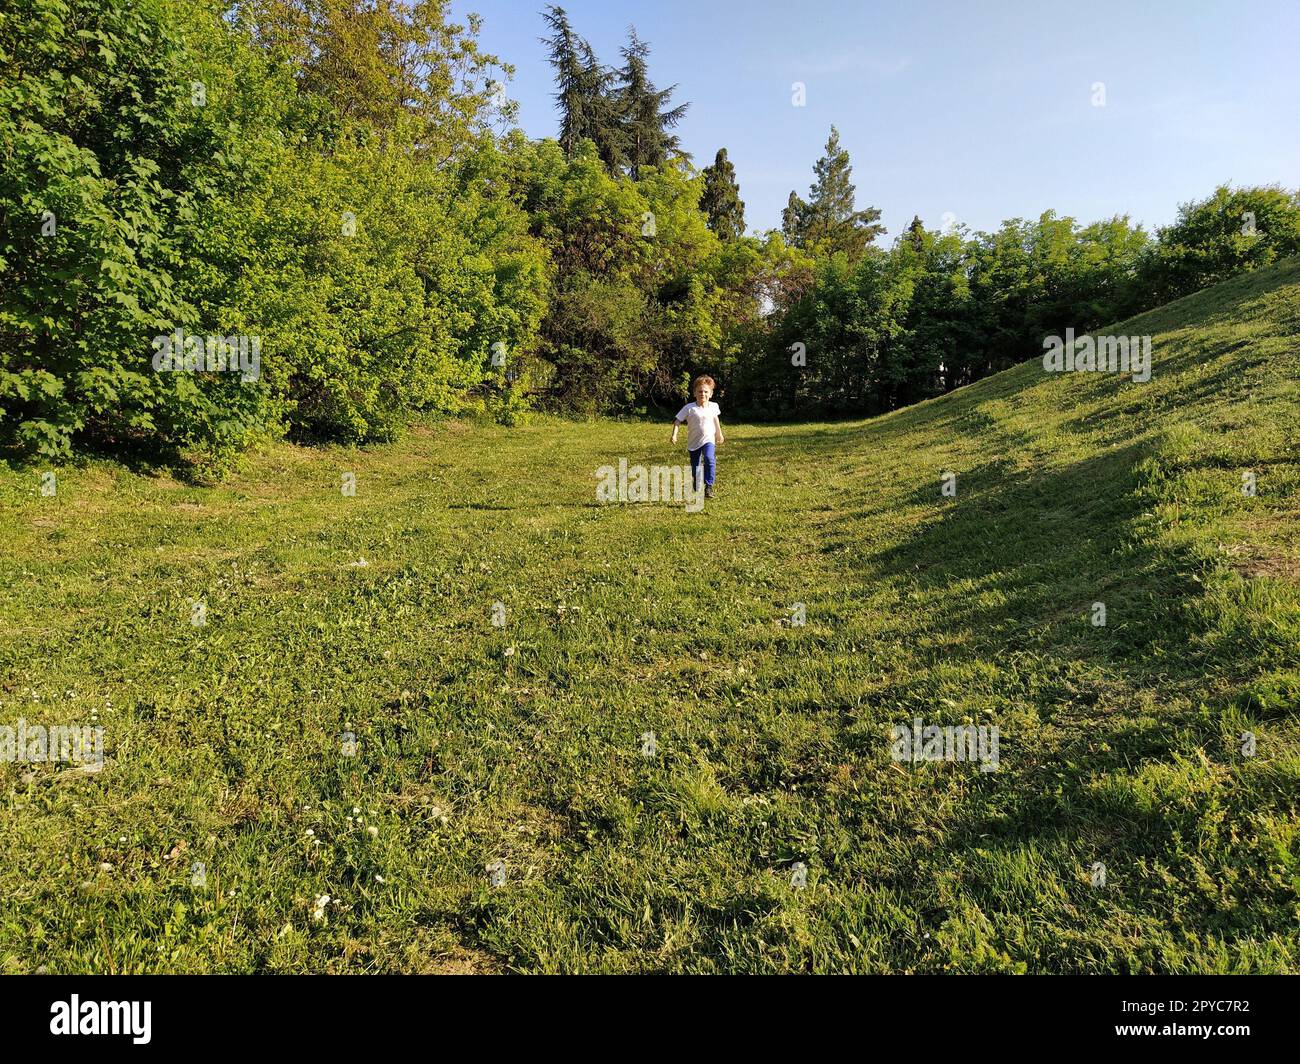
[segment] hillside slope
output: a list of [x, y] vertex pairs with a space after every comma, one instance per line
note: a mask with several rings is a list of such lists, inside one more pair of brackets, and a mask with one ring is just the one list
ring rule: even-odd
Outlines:
[[[1300, 445], [1300, 263], [1294, 260], [1197, 294], [1106, 332], [1153, 336], [1154, 374], [1146, 385], [1099, 374], [1045, 374], [1038, 359], [952, 395], [868, 422], [731, 427], [720, 455], [719, 498], [695, 514], [678, 505], [599, 505], [594, 494], [601, 465], [681, 462], [662, 425], [438, 425], [384, 450], [274, 448], [217, 489], [97, 462], [57, 471], [57, 496], [40, 495], [37, 466], [1, 470], [0, 723], [103, 724], [107, 759], [98, 773], [50, 764], [0, 764], [0, 969], [67, 971], [1300, 971]], [[895, 762], [890, 727], [919, 718], [927, 725], [978, 724], [999, 728], [999, 765]], [[500, 860], [505, 884], [492, 886], [486, 866]]]

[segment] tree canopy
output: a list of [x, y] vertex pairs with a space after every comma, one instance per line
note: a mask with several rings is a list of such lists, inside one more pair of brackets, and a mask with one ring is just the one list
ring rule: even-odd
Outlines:
[[631, 30], [618, 68], [605, 66], [558, 6], [542, 13], [560, 117], [555, 137], [531, 141], [511, 122], [507, 63], [479, 49], [477, 20], [452, 21], [446, 0], [26, 0], [0, 20], [0, 447], [59, 457], [84, 449], [142, 453], [220, 471], [258, 440], [279, 436], [364, 442], [394, 438], [416, 417], [483, 413], [510, 422], [536, 407], [564, 413], [641, 413], [677, 405], [692, 374], [712, 373], [730, 410], [752, 416], [884, 411], [941, 393], [1035, 355], [1046, 333], [1093, 328], [1300, 251], [1300, 193], [1278, 187], [1218, 188], [1153, 236], [1121, 216], [1084, 224], [1050, 211], [985, 232], [927, 229], [919, 217], [886, 249], [877, 208], [858, 208], [849, 153], [833, 126], [805, 200], [792, 191], [779, 231], [748, 235], [737, 174], [725, 148], [701, 171], [681, 149], [687, 106], [653, 81], [650, 48]]

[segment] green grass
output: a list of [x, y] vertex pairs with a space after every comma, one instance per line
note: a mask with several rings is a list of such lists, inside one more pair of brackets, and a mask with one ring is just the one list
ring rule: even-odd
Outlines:
[[[541, 422], [513, 430], [466, 423], [435, 424], [390, 447], [363, 451], [275, 446], [216, 488], [94, 461], [58, 470], [58, 495], [41, 497], [38, 465], [0, 467], [0, 723], [103, 724], [108, 759], [98, 774], [52, 764], [0, 764], [0, 971], [770, 971], [1300, 972], [1300, 626], [1299, 263], [1292, 261], [1206, 291], [1107, 331], [1155, 334], [1155, 376], [1147, 386], [1098, 375], [1045, 375], [1036, 360], [955, 394], [869, 422], [731, 427], [720, 455], [720, 496], [698, 514], [671, 505], [597, 505], [595, 468], [606, 463], [680, 461], [661, 424]], [[920, 715], [927, 724], [982, 723], [1000, 728], [1000, 768], [891, 760], [889, 727]], [[191, 626], [189, 599], [206, 602], [207, 625]], [[493, 888], [484, 868], [500, 858], [508, 882]], [[959, 474], [956, 499], [939, 495], [945, 471]], [[794, 602], [806, 604], [806, 626], [784, 624]], [[658, 756], [641, 756], [642, 732], [656, 732]], [[1106, 602], [1108, 626], [1090, 624], [1092, 602]], [[795, 861], [808, 866], [805, 890], [789, 882]], [[345, 471], [357, 474], [355, 499], [338, 490]], [[1244, 470], [1258, 475], [1256, 497], [1241, 492]], [[355, 758], [340, 750], [345, 730], [358, 736]]]

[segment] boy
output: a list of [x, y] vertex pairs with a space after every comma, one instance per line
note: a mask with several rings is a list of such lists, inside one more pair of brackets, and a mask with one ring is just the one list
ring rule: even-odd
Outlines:
[[673, 424], [671, 443], [676, 444], [680, 425], [688, 425], [687, 445], [691, 463], [693, 483], [698, 486], [700, 477], [700, 466], [703, 465], [704, 493], [706, 498], [712, 498], [714, 493], [716, 446], [725, 443], [720, 423], [720, 408], [710, 400], [716, 387], [713, 378], [701, 375], [694, 382], [692, 387], [695, 403], [689, 403], [678, 412]]

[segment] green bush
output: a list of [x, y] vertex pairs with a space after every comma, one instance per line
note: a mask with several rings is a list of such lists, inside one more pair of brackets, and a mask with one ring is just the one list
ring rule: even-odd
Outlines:
[[[0, 22], [0, 212], [9, 220], [0, 250], [0, 437], [47, 455], [68, 455], [76, 444], [142, 447], [156, 454], [183, 453], [219, 465], [258, 436], [290, 433], [358, 441], [390, 439], [418, 412], [459, 412], [490, 375], [494, 344], [515, 360], [532, 346], [547, 300], [546, 254], [511, 195], [508, 167], [492, 139], [463, 126], [454, 159], [434, 158], [416, 144], [420, 120], [400, 115], [384, 130], [344, 120], [330, 98], [303, 92], [282, 50], [264, 51], [213, 2], [30, 0]], [[201, 353], [196, 372], [159, 372], [155, 339], [175, 336], [235, 338], [259, 354], [254, 373], [219, 372]]]
[[207, 249], [199, 219], [206, 201], [231, 196], [256, 177], [245, 131], [231, 130], [232, 104], [222, 98], [220, 79], [234, 79], [198, 47], [202, 34], [183, 40], [181, 31], [195, 11], [143, 0], [23, 0], [0, 23], [0, 214], [6, 219], [0, 246], [0, 433], [45, 455], [67, 455], [75, 438], [118, 447], [142, 439], [173, 446], [220, 443], [221, 423], [264, 418], [260, 391], [222, 376], [153, 372], [153, 338], [180, 328], [192, 333], [221, 332], [188, 297], [185, 276]]

